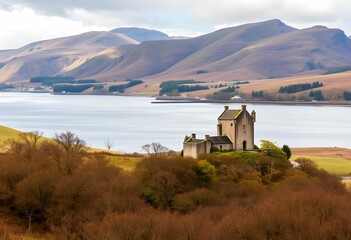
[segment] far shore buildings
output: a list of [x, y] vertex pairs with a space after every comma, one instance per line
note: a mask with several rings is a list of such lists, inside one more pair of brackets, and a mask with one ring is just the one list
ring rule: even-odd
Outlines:
[[217, 132], [217, 136], [213, 136], [205, 135], [205, 139], [197, 139], [195, 133], [191, 134], [193, 135], [183, 143], [183, 156], [197, 158], [201, 154], [206, 153], [210, 153], [211, 147], [215, 147], [221, 150], [254, 150], [254, 124], [256, 120], [256, 114], [253, 110], [250, 115], [246, 108], [246, 105], [242, 105], [240, 109], [231, 109], [230, 110], [228, 106], [224, 106], [224, 110], [222, 114], [218, 117]]

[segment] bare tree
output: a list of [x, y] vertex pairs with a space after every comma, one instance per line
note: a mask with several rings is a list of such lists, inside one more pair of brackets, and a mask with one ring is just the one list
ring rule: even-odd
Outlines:
[[142, 150], [148, 153], [149, 154], [157, 154], [155, 155], [166, 153], [170, 151], [167, 147], [163, 146], [162, 144], [153, 142], [154, 143], [148, 144], [141, 146]]
[[104, 143], [106, 148], [109, 150], [114, 146], [114, 144], [112, 140], [111, 139], [107, 139]]
[[24, 132], [19, 134], [19, 137], [21, 141], [27, 145], [27, 147], [32, 149], [36, 149], [39, 139], [42, 137], [43, 133], [38, 131], [32, 131], [30, 132]]
[[68, 132], [59, 134], [55, 134], [54, 140], [68, 153], [70, 152], [75, 153], [79, 153], [83, 152], [84, 148], [86, 147], [86, 143], [85, 141], [81, 139], [73, 133], [69, 131]]
[[16, 139], [9, 139], [5, 142], [5, 146], [6, 146], [9, 152], [17, 154], [24, 155], [29, 158], [31, 157], [33, 150], [36, 150], [40, 139], [42, 137], [42, 133], [38, 131], [34, 131], [30, 132], [21, 132]]

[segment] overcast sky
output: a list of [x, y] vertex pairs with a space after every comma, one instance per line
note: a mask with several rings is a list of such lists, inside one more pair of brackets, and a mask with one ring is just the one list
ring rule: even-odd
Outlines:
[[53, 0], [0, 0], [0, 27], [1, 31], [0, 44], [0, 49], [18, 48], [31, 42], [35, 41], [76, 34], [88, 31], [103, 31], [124, 26], [134, 26], [160, 30], [172, 36], [196, 36], [226, 27], [235, 26], [246, 23], [263, 21], [273, 19], [280, 19], [288, 25], [298, 28], [304, 28], [316, 25], [323, 25], [344, 30], [347, 35], [351, 35], [351, 0], [345, 0], [171, 0]]

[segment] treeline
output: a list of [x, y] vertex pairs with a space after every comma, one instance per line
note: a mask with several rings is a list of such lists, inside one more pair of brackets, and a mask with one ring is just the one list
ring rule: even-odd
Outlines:
[[252, 91], [251, 97], [252, 96], [254, 98], [263, 98], [264, 96], [264, 91], [262, 90], [258, 91]]
[[14, 88], [14, 85], [12, 84], [0, 84], [0, 90], [3, 90], [10, 89]]
[[186, 85], [184, 84], [189, 84], [200, 83], [194, 80], [173, 80], [171, 81], [162, 82], [160, 85], [160, 89], [159, 94], [161, 96], [165, 94], [169, 95], [170, 96], [175, 96], [179, 95], [180, 92], [188, 92], [201, 90], [208, 89], [210, 88], [208, 86], [198, 85], [191, 85], [193, 86]]
[[58, 93], [65, 92], [76, 93], [80, 93], [94, 86], [93, 84], [56, 84], [54, 85], [53, 86], [53, 92]]
[[236, 89], [240, 88], [238, 87], [240, 86], [231, 86], [216, 92], [212, 94], [206, 96], [207, 99], [214, 100], [229, 100], [237, 94]]
[[326, 72], [324, 72], [324, 75], [326, 75], [338, 73], [349, 71], [351, 70], [351, 66], [342, 66], [344, 67], [340, 67], [328, 68]]
[[322, 90], [318, 90], [314, 91], [312, 89], [309, 93], [309, 97], [313, 99], [314, 100], [321, 101], [325, 99], [321, 91]]
[[351, 100], [351, 92], [349, 91], [344, 91], [343, 96], [345, 100]]
[[109, 87], [109, 92], [117, 92], [124, 93], [125, 89], [138, 85], [143, 83], [143, 81], [141, 80], [127, 80], [128, 82], [127, 84], [115, 85]]
[[323, 86], [323, 83], [321, 83], [318, 81], [311, 83], [296, 84], [285, 86], [281, 86], [279, 90], [279, 93], [294, 93], [311, 89], [321, 87]]
[[80, 84], [95, 83], [98, 81], [91, 79], [85, 79], [75, 80], [75, 78], [70, 76], [42, 76], [40, 77], [34, 77], [30, 79], [30, 83], [42, 83], [42, 85], [48, 86], [52, 86], [56, 84]]
[[30, 83], [41, 83], [46, 86], [51, 86], [55, 84], [63, 83], [67, 83], [72, 84], [76, 81], [75, 80], [73, 77], [67, 76], [45, 76], [43, 77], [34, 77], [30, 79]]
[[[350, 235], [351, 209], [351, 194], [345, 190], [338, 178], [318, 169], [315, 163], [307, 159], [298, 159], [299, 167], [293, 168], [282, 150], [268, 141], [262, 141], [259, 152], [234, 152], [230, 154], [210, 154], [201, 156], [200, 160], [181, 157], [171, 152], [151, 153], [139, 162], [132, 173], [128, 173], [110, 164], [101, 153], [85, 153], [85, 142], [70, 132], [58, 134], [50, 141], [41, 141], [41, 134], [35, 132], [22, 134], [15, 140], [9, 140], [6, 145], [8, 151], [0, 156], [0, 204], [2, 211], [16, 216], [16, 222], [25, 226], [30, 231], [40, 232], [47, 231], [57, 239], [212, 239], [308, 239], [312, 236], [316, 239], [348, 239]], [[6, 224], [0, 226], [0, 238], [3, 239], [8, 229]]]
[[266, 100], [271, 101], [279, 101], [284, 100], [289, 101], [293, 101], [297, 100], [302, 101], [308, 101], [315, 100], [320, 101], [325, 100], [325, 98], [321, 90], [312, 90], [308, 93], [301, 94], [297, 96], [287, 96], [277, 95], [271, 94], [265, 91], [261, 90], [257, 91], [252, 91], [251, 95], [253, 99], [254, 98], [257, 98]]

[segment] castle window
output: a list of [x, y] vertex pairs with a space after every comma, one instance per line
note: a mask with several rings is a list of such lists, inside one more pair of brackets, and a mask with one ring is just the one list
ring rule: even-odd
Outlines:
[[243, 125], [243, 129], [245, 132], [246, 128], [246, 125]]
[[233, 123], [231, 123], [231, 126], [233, 126]]

